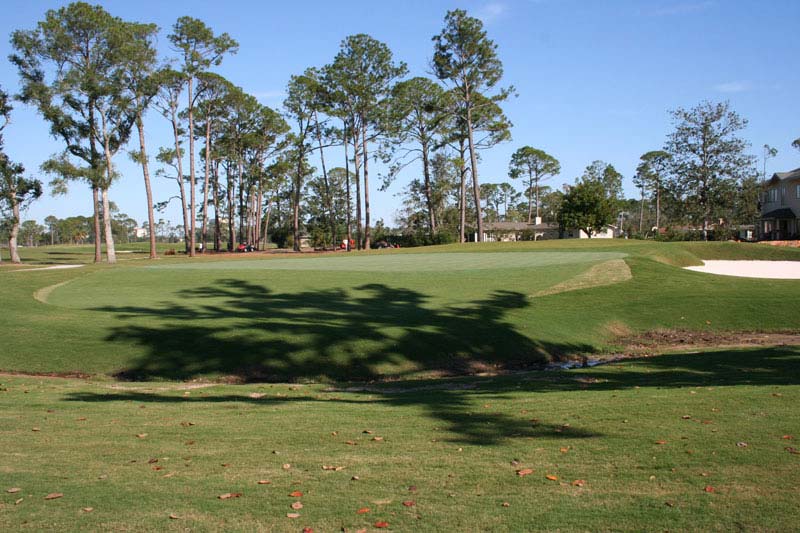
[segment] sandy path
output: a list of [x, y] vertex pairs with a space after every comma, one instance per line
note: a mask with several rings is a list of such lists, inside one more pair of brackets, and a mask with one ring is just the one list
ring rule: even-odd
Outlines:
[[710, 260], [704, 262], [703, 266], [697, 266], [685, 267], [689, 270], [721, 275], [741, 277], [773, 279], [800, 279], [800, 261], [773, 261], [739, 260], [735, 261], [727, 260]]

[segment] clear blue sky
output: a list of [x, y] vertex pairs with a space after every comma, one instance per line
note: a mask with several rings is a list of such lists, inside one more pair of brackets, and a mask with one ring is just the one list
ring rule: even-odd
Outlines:
[[[610, 162], [625, 175], [626, 193], [635, 195], [630, 179], [641, 153], [660, 148], [671, 128], [667, 110], [695, 105], [702, 100], [729, 100], [735, 110], [750, 121], [743, 136], [752, 143], [752, 153], [760, 155], [765, 142], [779, 149], [779, 156], [768, 163], [768, 172], [800, 168], [800, 154], [789, 145], [800, 133], [800, 1], [689, 0], [585, 0], [409, 1], [307, 1], [285, 2], [110, 0], [101, 3], [110, 13], [128, 20], [155, 22], [162, 28], [161, 46], [167, 54], [166, 35], [178, 16], [189, 15], [202, 19], [217, 32], [227, 32], [240, 42], [240, 53], [227, 59], [217, 71], [274, 108], [280, 106], [288, 76], [331, 61], [345, 35], [365, 32], [388, 44], [397, 58], [409, 64], [410, 76], [427, 74], [432, 50], [431, 37], [440, 30], [446, 10], [459, 7], [484, 20], [490, 37], [496, 41], [505, 69], [504, 85], [515, 85], [519, 96], [503, 106], [514, 125], [512, 141], [484, 153], [480, 169], [481, 181], [505, 181], [510, 154], [522, 144], [542, 148], [561, 160], [563, 173], [550, 184], [571, 183], [593, 159]], [[49, 136], [47, 125], [34, 111], [19, 103], [6, 133], [6, 151], [35, 174], [43, 160], [63, 147]], [[7, 92], [17, 92], [17, 72], [6, 59], [10, 49], [7, 38], [15, 28], [32, 29], [47, 9], [65, 4], [38, 0], [5, 0], [0, 30], [0, 83]], [[139, 222], [146, 218], [141, 172], [122, 154], [115, 160], [124, 177], [111, 190], [111, 199]], [[91, 213], [90, 193], [84, 186], [76, 183], [67, 197], [44, 197], [30, 208], [25, 219]], [[402, 186], [414, 171], [412, 167], [386, 192], [377, 192], [377, 179], [372, 189], [374, 216], [391, 224]], [[168, 124], [153, 112], [148, 119], [150, 153], [169, 142]], [[164, 199], [176, 193], [174, 182], [156, 179], [156, 200]], [[167, 216], [177, 222], [179, 210], [173, 208]]]

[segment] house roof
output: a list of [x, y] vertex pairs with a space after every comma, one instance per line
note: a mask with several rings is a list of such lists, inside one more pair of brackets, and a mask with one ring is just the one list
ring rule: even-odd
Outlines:
[[483, 224], [486, 231], [513, 231], [536, 230], [545, 230], [557, 228], [557, 225], [544, 223], [542, 224], [529, 224], [525, 222], [491, 222]]
[[791, 208], [781, 208], [776, 210], [771, 211], [761, 216], [762, 219], [791, 219], [798, 218]]
[[775, 173], [769, 181], [772, 183], [776, 182], [796, 179], [800, 179], [800, 168], [791, 171], [785, 172], [779, 172]]

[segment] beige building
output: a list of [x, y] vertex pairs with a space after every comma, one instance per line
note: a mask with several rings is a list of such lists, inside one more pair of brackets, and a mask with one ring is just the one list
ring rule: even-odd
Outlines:
[[761, 204], [761, 217], [759, 223], [759, 238], [763, 240], [785, 240], [798, 238], [800, 231], [800, 184], [800, 168], [788, 172], [776, 173], [765, 184]]

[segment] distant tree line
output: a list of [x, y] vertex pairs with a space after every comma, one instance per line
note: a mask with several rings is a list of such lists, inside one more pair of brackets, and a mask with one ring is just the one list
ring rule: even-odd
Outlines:
[[[158, 228], [156, 213], [174, 201], [180, 206], [181, 223], [175, 226], [189, 256], [208, 249], [233, 251], [237, 242], [263, 247], [270, 241], [299, 250], [304, 237], [316, 246], [335, 247], [344, 239], [368, 250], [385, 224], [373, 221], [371, 199], [376, 180], [383, 191], [412, 164], [418, 170], [403, 191], [396, 226], [416, 243], [465, 242], [473, 234], [482, 240], [484, 221], [551, 222], [592, 233], [614, 220], [625, 223], [629, 232], [644, 235], [667, 224], [699, 227], [705, 236], [712, 224], [752, 222], [757, 213], [759, 178], [745, 142], [737, 135], [746, 124], [726, 103], [703, 103], [693, 109], [672, 111], [675, 128], [662, 149], [644, 154], [633, 178], [641, 196], [633, 201], [622, 198], [622, 177], [611, 164], [595, 160], [574, 184], [557, 189], [544, 183], [560, 174], [560, 161], [540, 148], [522, 146], [511, 156], [508, 177], [518, 185], [480, 181], [480, 152], [510, 140], [511, 124], [500, 105], [515, 93], [514, 87], [502, 86], [503, 64], [481, 21], [462, 10], [447, 11], [441, 32], [433, 36], [431, 70], [436, 78], [406, 77], [408, 69], [385, 44], [366, 34], [348, 35], [329, 64], [308, 68], [289, 79], [282, 109], [272, 109], [213, 71], [240, 46], [228, 33], [217, 34], [200, 19], [179, 17], [167, 35], [173, 55], [160, 58], [156, 49], [157, 25], [122, 20], [98, 6], [77, 2], [47, 12], [34, 29], [14, 31], [10, 59], [19, 71], [21, 89], [16, 99], [37, 109], [64, 148], [42, 164], [53, 194], [65, 193], [75, 182], [89, 187], [94, 208], [88, 227], [48, 231], [52, 242], [92, 242], [95, 246], [95, 261], [101, 261], [101, 243], [105, 243], [108, 263], [116, 262], [114, 242], [131, 238], [113, 208], [108, 189], [121, 177], [114, 163], [123, 151], [141, 167], [148, 229]], [[19, 211], [42, 194], [42, 185], [0, 151], [0, 204], [14, 261], [21, 223]], [[160, 115], [173, 140], [166, 146], [147, 147], [146, 114]], [[154, 177], [175, 182], [175, 196], [155, 200], [150, 183]], [[11, 98], [0, 89], [0, 135], [11, 117]], [[388, 172], [370, 175], [370, 162], [382, 161]], [[150, 257], [156, 257], [157, 231], [149, 231]]]

